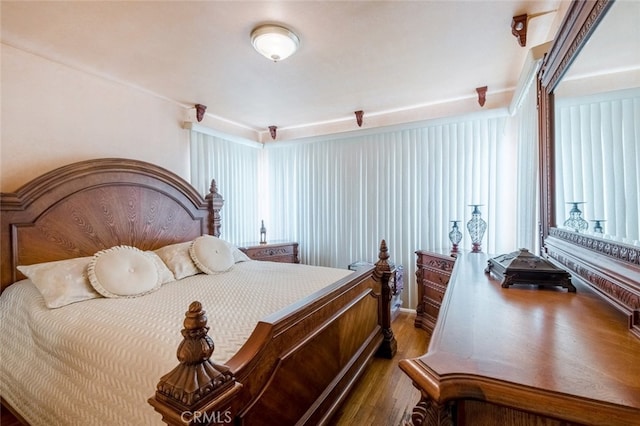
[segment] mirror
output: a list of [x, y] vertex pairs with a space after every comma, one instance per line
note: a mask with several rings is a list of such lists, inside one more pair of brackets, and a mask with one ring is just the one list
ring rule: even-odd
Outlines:
[[556, 225], [567, 229], [578, 230], [597, 237], [610, 239], [634, 245], [640, 245], [640, 130], [640, 35], [637, 22], [640, 17], [640, 1], [617, 1], [612, 5], [554, 90], [555, 156], [556, 171], [555, 184]]
[[[583, 51], [588, 64], [589, 41], [593, 34], [593, 46], [598, 46], [598, 34], [600, 23], [606, 31], [607, 14], [617, 6], [631, 6], [628, 1], [596, 0], [572, 0], [553, 44], [543, 61], [538, 74], [538, 97], [540, 184], [540, 221], [541, 255], [571, 273], [573, 284], [581, 283], [589, 287], [626, 315], [621, 319], [634, 335], [640, 339], [640, 246], [617, 240], [561, 227], [569, 213], [567, 205], [557, 205], [558, 196], [565, 201], [587, 201], [566, 199], [586, 194], [564, 194], [566, 176], [571, 176], [564, 159], [558, 157], [555, 127], [556, 113], [556, 96], [562, 104], [562, 97], [571, 93], [572, 73], [578, 74], [583, 66], [580, 62]], [[613, 38], [605, 52], [601, 52], [595, 63], [602, 62], [605, 66], [613, 64], [614, 56], [622, 51], [619, 42], [638, 41], [638, 14], [629, 16], [633, 25], [627, 28], [615, 23], [624, 33]], [[637, 171], [634, 175], [625, 174], [624, 179], [639, 179]], [[577, 149], [582, 150], [585, 146], [578, 137]], [[578, 286], [578, 292], [584, 291], [586, 287]], [[608, 170], [601, 173], [612, 174]], [[591, 204], [597, 204], [594, 198]], [[584, 219], [599, 219], [594, 217]]]

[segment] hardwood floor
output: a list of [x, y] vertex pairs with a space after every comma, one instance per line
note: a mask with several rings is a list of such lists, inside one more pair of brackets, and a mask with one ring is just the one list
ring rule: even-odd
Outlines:
[[[429, 337], [425, 330], [414, 328], [415, 312], [406, 312], [402, 311], [391, 325], [398, 344], [398, 350], [393, 359], [374, 358], [331, 422], [331, 426], [351, 426], [355, 425], [394, 426], [405, 425], [410, 418], [411, 412], [419, 399], [419, 392], [412, 384], [408, 377], [398, 368], [399, 359], [416, 357], [426, 353]], [[21, 424], [2, 406], [0, 422], [0, 426], [12, 426]]]
[[332, 426], [370, 425], [379, 426], [392, 426], [405, 425], [409, 421], [412, 410], [419, 400], [419, 392], [412, 384], [409, 378], [399, 369], [398, 364], [400, 359], [417, 357], [426, 353], [429, 336], [425, 330], [414, 328], [415, 312], [408, 312], [402, 311], [391, 325], [398, 344], [398, 351], [392, 360], [387, 359], [375, 358], [332, 420]]

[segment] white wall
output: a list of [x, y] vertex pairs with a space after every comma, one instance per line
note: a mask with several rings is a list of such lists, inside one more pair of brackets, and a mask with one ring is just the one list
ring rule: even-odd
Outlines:
[[54, 168], [76, 161], [101, 157], [119, 157], [144, 160], [164, 167], [189, 180], [189, 131], [181, 128], [182, 122], [190, 112], [180, 105], [139, 89], [91, 75], [2, 44], [1, 49], [1, 88], [0, 191], [12, 192], [31, 179]]

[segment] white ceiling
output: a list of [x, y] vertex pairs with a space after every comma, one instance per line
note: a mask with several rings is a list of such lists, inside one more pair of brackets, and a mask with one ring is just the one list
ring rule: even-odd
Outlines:
[[[329, 133], [355, 127], [354, 110], [364, 110], [364, 127], [427, 119], [434, 116], [481, 110], [475, 88], [488, 85], [486, 109], [508, 106], [531, 48], [552, 39], [568, 4], [561, 0], [437, 1], [123, 1], [1, 1], [1, 34], [3, 43], [68, 66], [136, 87], [189, 108], [198, 103], [207, 105], [207, 120], [225, 130], [258, 141], [268, 141], [268, 126], [278, 126], [278, 140], [299, 136]], [[298, 52], [282, 62], [272, 63], [253, 50], [249, 38], [250, 31], [260, 23], [282, 23], [298, 34], [302, 42]], [[511, 32], [511, 17], [525, 13], [530, 14], [527, 47], [520, 47]]]

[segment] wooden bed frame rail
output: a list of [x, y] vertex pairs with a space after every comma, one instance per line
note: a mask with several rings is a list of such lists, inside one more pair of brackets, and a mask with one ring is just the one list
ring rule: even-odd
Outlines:
[[356, 279], [345, 279], [333, 285], [321, 297], [303, 301], [262, 321], [242, 349], [225, 365], [214, 364], [210, 359], [214, 349], [213, 341], [207, 336], [207, 316], [200, 303], [195, 300], [189, 307], [184, 321], [183, 340], [177, 351], [178, 366], [160, 379], [155, 395], [148, 400], [168, 425], [229, 424], [293, 425], [298, 424], [318, 425], [327, 423], [374, 354], [389, 358], [395, 354], [397, 346], [390, 324], [390, 308], [391, 292], [388, 283], [391, 276], [386, 244], [383, 239], [380, 249], [379, 259], [375, 266], [358, 274]]

